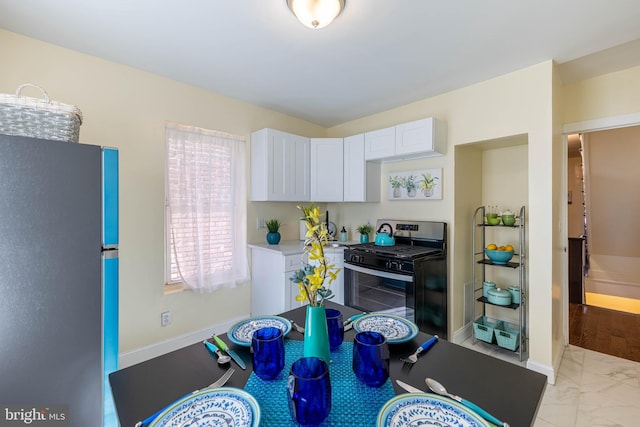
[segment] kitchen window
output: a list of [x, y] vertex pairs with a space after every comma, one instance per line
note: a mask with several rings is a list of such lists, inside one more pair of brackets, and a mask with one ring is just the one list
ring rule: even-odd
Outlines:
[[222, 287], [233, 287], [249, 279], [247, 256], [246, 221], [246, 151], [244, 138], [216, 131], [173, 123], [166, 123], [166, 174], [165, 193], [166, 225], [165, 246], [166, 284], [182, 284], [187, 289], [199, 291], [213, 291]]

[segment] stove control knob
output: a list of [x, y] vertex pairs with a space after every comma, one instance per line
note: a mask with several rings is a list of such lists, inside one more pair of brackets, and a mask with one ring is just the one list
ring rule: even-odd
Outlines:
[[387, 264], [387, 269], [399, 271], [401, 268], [400, 263], [397, 261], [388, 261]]

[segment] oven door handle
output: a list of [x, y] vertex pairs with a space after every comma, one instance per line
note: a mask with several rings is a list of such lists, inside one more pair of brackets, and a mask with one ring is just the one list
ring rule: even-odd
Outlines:
[[413, 275], [405, 275], [387, 272], [366, 268], [348, 263], [344, 262], [344, 268], [348, 269], [362, 273], [385, 278], [407, 282], [413, 282]]

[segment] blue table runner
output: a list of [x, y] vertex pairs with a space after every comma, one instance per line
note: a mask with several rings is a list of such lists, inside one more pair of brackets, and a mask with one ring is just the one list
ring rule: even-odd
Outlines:
[[[332, 392], [332, 408], [328, 417], [320, 426], [376, 426], [377, 417], [380, 410], [388, 400], [396, 395], [389, 379], [379, 388], [370, 388], [360, 382], [353, 373], [351, 365], [352, 360], [353, 342], [344, 342], [337, 350], [331, 353], [332, 362], [330, 368], [330, 373]], [[296, 426], [290, 415], [288, 404], [287, 384], [288, 376], [291, 366], [294, 362], [303, 356], [303, 341], [285, 340], [285, 367], [276, 379], [268, 381], [261, 379], [252, 372], [244, 389], [258, 401], [261, 411], [261, 427], [275, 427]]]

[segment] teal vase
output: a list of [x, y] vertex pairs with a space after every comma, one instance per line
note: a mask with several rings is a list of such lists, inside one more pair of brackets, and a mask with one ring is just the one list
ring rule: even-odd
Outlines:
[[272, 245], [276, 245], [280, 242], [281, 236], [282, 235], [278, 232], [268, 232], [266, 235], [266, 239], [268, 243]]
[[304, 343], [304, 357], [317, 357], [323, 359], [329, 366], [330, 362], [330, 354], [329, 339], [325, 307], [323, 306], [315, 307], [308, 305], [306, 312]]
[[361, 234], [360, 237], [360, 243], [368, 243], [369, 241], [369, 235], [367, 234]]

